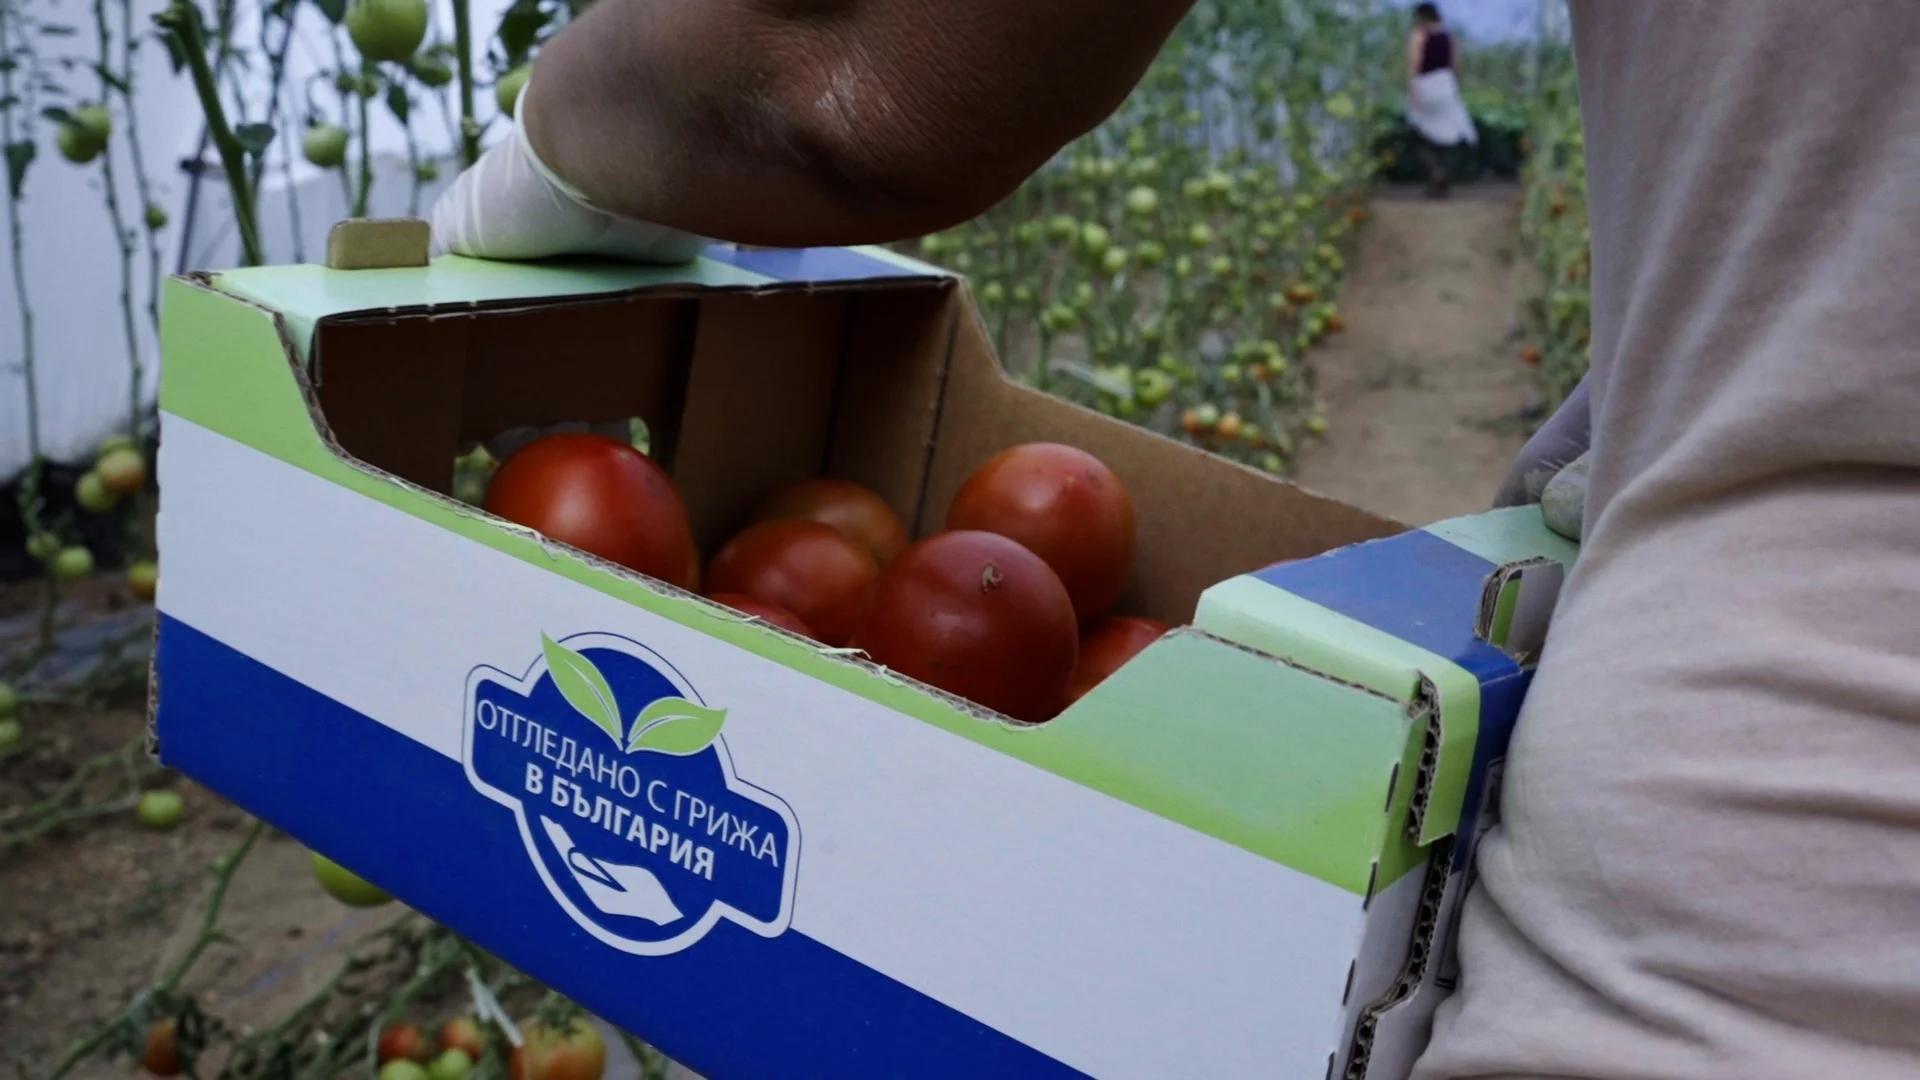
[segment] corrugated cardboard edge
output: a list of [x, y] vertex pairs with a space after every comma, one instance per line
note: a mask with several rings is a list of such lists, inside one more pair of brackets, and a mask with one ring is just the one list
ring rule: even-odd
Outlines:
[[[1421, 984], [1434, 954], [1434, 942], [1453, 857], [1455, 837], [1445, 837], [1430, 845], [1427, 867], [1406, 960], [1398, 976], [1387, 990], [1362, 1010], [1349, 1046], [1343, 1080], [1366, 1080], [1374, 1032], [1381, 1016], [1410, 997]], [[1330, 1056], [1327, 1074], [1331, 1080], [1335, 1060]]]

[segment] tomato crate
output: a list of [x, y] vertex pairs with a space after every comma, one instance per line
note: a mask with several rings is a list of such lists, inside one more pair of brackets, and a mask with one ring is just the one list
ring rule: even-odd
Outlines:
[[[1415, 529], [1018, 385], [1002, 375], [963, 280], [880, 249], [745, 250], [718, 245], [685, 267], [336, 257], [368, 269], [286, 266], [186, 275], [167, 284], [163, 337], [159, 622], [153, 725], [160, 758], [713, 1080], [831, 1077], [1403, 1077], [1449, 980], [1443, 949], [1501, 756], [1570, 548], [1523, 509]], [[1139, 522], [1134, 572], [1120, 608], [1178, 625], [1049, 723], [1023, 724], [542, 537], [455, 498], [457, 456], [503, 432], [634, 419], [683, 497], [695, 541], [708, 556], [778, 486], [816, 474], [857, 481], [883, 496], [917, 537], [937, 531], [961, 480], [998, 450], [1039, 439], [1076, 445], [1106, 462], [1132, 491]]]

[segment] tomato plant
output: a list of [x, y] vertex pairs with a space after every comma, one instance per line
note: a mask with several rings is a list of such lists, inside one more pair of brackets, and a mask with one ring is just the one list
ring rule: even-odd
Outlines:
[[593, 433], [562, 433], [535, 439], [508, 457], [495, 471], [486, 491], [484, 509], [501, 517], [529, 527], [550, 538], [688, 590], [698, 589], [698, 560], [684, 504], [663, 469], [631, 445]]
[[551, 1027], [541, 1021], [533, 1021], [523, 1027], [524, 1044], [510, 1052], [508, 1060], [508, 1080], [600, 1080], [605, 1070], [605, 1049], [603, 1040], [596, 1029], [584, 1019], [576, 1019], [566, 1028]]
[[1051, 718], [1063, 704], [1078, 652], [1078, 628], [1072, 602], [1060, 579], [1039, 556], [1005, 536], [977, 531], [954, 531], [940, 534], [907, 548], [881, 573], [852, 642], [879, 665], [1018, 719], [1035, 723]]
[[792, 612], [776, 604], [768, 603], [748, 594], [720, 592], [709, 594], [708, 599], [740, 612], [760, 619], [769, 624], [810, 639], [820, 640], [808, 625]]
[[1072, 599], [1076, 615], [1084, 622], [1105, 614], [1116, 601], [1131, 572], [1135, 539], [1135, 517], [1132, 499], [1116, 475], [1092, 454], [1063, 444], [1035, 443], [1004, 450], [973, 472], [955, 496], [946, 516], [947, 529], [987, 531], [1014, 539], [1044, 560], [1056, 573]]
[[708, 569], [708, 584], [713, 592], [744, 594], [787, 610], [815, 632], [812, 636], [828, 645], [843, 646], [854, 631], [863, 597], [880, 571], [868, 551], [831, 526], [812, 521], [777, 519], [754, 524], [726, 544], [715, 556]]
[[853, 482], [829, 478], [813, 478], [789, 485], [776, 492], [760, 507], [755, 520], [794, 519], [813, 521], [832, 526], [867, 549], [877, 564], [883, 567], [909, 543], [908, 533], [899, 516], [876, 492]]
[[1075, 702], [1171, 629], [1170, 625], [1155, 619], [1131, 616], [1108, 617], [1091, 627], [1081, 639], [1078, 663], [1068, 689], [1068, 704]]

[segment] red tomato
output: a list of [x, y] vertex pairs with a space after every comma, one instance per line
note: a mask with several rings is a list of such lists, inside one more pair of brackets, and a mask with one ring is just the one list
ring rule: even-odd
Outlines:
[[1172, 629], [1170, 625], [1151, 618], [1123, 616], [1108, 618], [1095, 625], [1081, 639], [1078, 663], [1069, 686], [1067, 701], [1071, 705], [1151, 644]]
[[536, 530], [545, 536], [683, 588], [696, 590], [698, 559], [683, 502], [663, 469], [630, 445], [592, 433], [562, 433], [537, 439], [520, 448], [500, 465], [489, 484], [484, 503], [486, 511]]
[[461, 1049], [474, 1061], [479, 1062], [487, 1051], [485, 1038], [475, 1018], [462, 1015], [449, 1020], [442, 1027], [439, 1034], [439, 1045], [442, 1050]]
[[536, 1020], [522, 1026], [523, 1045], [512, 1050], [508, 1059], [508, 1080], [600, 1080], [605, 1068], [605, 1046], [598, 1032], [584, 1019], [578, 1019], [564, 1032], [550, 1029]]
[[990, 459], [966, 480], [952, 502], [945, 523], [948, 530], [977, 530], [996, 533], [1021, 543], [1053, 568], [1068, 591], [1080, 622], [1088, 622], [1106, 613], [1116, 601], [1131, 571], [1135, 538], [1135, 518], [1132, 500], [1115, 473], [1085, 451], [1058, 444], [1036, 443], [1011, 448]]
[[890, 506], [877, 493], [849, 481], [817, 477], [781, 488], [761, 506], [754, 520], [796, 519], [813, 521], [832, 526], [868, 550], [877, 564], [883, 567], [908, 545], [909, 539], [905, 526]]
[[424, 1063], [432, 1057], [431, 1045], [418, 1026], [412, 1023], [403, 1023], [387, 1026], [380, 1031], [377, 1044], [377, 1059], [382, 1064], [400, 1058]]
[[175, 1021], [170, 1019], [157, 1022], [150, 1027], [145, 1040], [141, 1064], [152, 1075], [163, 1077], [178, 1076], [183, 1070], [183, 1063], [178, 1052]]
[[715, 593], [708, 595], [708, 599], [745, 614], [756, 617], [772, 625], [807, 638], [819, 640], [807, 624], [785, 608], [759, 600], [752, 596], [739, 593]]
[[883, 666], [1022, 721], [1048, 720], [1062, 707], [1077, 658], [1078, 632], [1071, 600], [1056, 574], [1035, 554], [1006, 537], [978, 531], [942, 533], [905, 549], [881, 575], [852, 643]]
[[856, 626], [864, 593], [880, 571], [866, 550], [830, 526], [814, 522], [784, 519], [756, 523], [730, 541], [713, 559], [708, 570], [708, 587], [715, 593], [739, 593], [786, 609], [816, 632], [812, 636], [830, 646], [844, 646]]

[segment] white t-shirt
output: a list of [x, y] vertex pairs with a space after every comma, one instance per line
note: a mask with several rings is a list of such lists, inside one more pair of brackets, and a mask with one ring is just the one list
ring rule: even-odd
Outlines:
[[1461, 939], [1463, 986], [1443, 1007], [1417, 1078], [1570, 1077], [1681, 1080], [1912, 1080], [1920, 1075], [1920, 0], [1572, 0], [1588, 156], [1593, 247], [1593, 461], [1584, 539], [1509, 756], [1501, 827], [1486, 840]]

